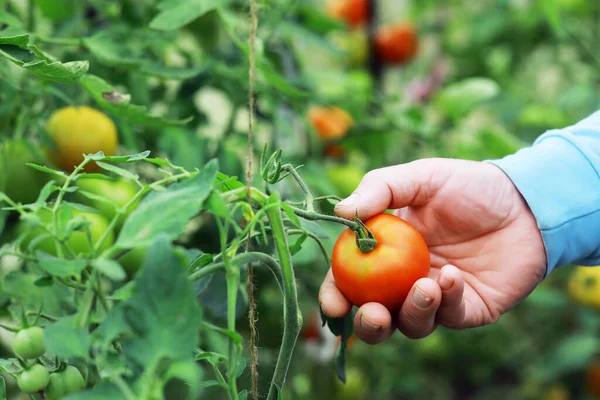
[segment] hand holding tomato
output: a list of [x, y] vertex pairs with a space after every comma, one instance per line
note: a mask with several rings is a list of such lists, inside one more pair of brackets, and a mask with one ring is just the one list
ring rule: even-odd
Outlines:
[[[400, 308], [391, 310], [380, 303], [370, 302], [361, 305], [354, 319], [356, 335], [367, 343], [378, 343], [388, 338], [396, 328], [409, 338], [422, 338], [429, 335], [439, 325], [460, 329], [495, 323], [506, 312], [527, 296], [544, 277], [546, 266], [545, 248], [534, 216], [511, 180], [496, 166], [482, 162], [446, 159], [424, 159], [406, 164], [370, 171], [363, 179], [352, 195], [336, 206], [336, 215], [352, 220], [356, 211], [363, 222], [389, 208], [416, 229], [423, 237], [429, 249], [431, 264], [428, 276], [416, 280]], [[323, 312], [332, 317], [342, 317], [350, 311], [352, 304], [336, 284], [333, 273], [330, 269], [322, 285], [319, 297]]]

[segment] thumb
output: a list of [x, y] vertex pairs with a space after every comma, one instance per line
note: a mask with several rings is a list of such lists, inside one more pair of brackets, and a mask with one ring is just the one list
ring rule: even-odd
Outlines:
[[397, 209], [409, 206], [422, 206], [434, 196], [444, 180], [439, 172], [444, 172], [443, 166], [440, 159], [425, 159], [404, 164], [372, 170], [365, 175], [354, 192], [348, 197], [336, 205], [335, 213], [342, 218], [353, 219], [357, 211], [361, 221], [390, 209]]

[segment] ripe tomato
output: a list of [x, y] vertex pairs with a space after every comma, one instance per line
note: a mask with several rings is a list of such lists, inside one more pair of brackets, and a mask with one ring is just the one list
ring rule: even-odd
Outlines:
[[[75, 254], [88, 254], [92, 252], [93, 248], [88, 239], [87, 234], [87, 230], [89, 230], [92, 244], [96, 244], [102, 236], [109, 225], [109, 221], [101, 214], [76, 210], [72, 209], [72, 218], [83, 218], [90, 222], [89, 226], [81, 230], [73, 231], [67, 241], [68, 246], [72, 249]], [[35, 239], [42, 235], [46, 236], [42, 239], [35, 242], [34, 250], [39, 250], [57, 257], [56, 240], [50, 236], [40, 227], [31, 228], [26, 222], [20, 221], [17, 227], [17, 231], [19, 235], [25, 235], [21, 246], [26, 247]], [[52, 212], [46, 209], [41, 209], [39, 215], [41, 220], [46, 226], [52, 222]], [[100, 250], [104, 250], [111, 246], [114, 242], [114, 233], [111, 229], [107, 235]], [[59, 209], [59, 214], [65, 209]]]
[[368, 0], [329, 0], [326, 5], [326, 13], [333, 18], [344, 21], [348, 25], [353, 28], [357, 27], [365, 23], [368, 17]]
[[569, 297], [574, 301], [580, 304], [588, 306], [595, 309], [600, 310], [600, 266], [588, 267], [576, 266], [569, 278], [567, 289]]
[[352, 117], [344, 110], [338, 107], [332, 107], [328, 108], [322, 107], [311, 107], [308, 112], [308, 118], [321, 139], [323, 140], [334, 139], [343, 137], [354, 123]]
[[24, 140], [10, 140], [5, 142], [0, 149], [0, 190], [4, 192], [11, 200], [25, 204], [34, 202], [37, 198], [41, 189], [50, 180], [50, 175], [34, 169], [25, 163], [32, 163], [44, 165], [46, 161], [43, 155], [36, 152], [36, 147]]
[[[88, 178], [82, 178], [77, 181], [77, 186], [82, 190], [110, 200], [114, 204], [119, 207], [124, 207], [136, 194], [138, 190], [135, 185], [124, 179], [112, 180], [108, 180]], [[99, 211], [110, 221], [116, 214], [116, 208], [112, 204], [99, 200], [93, 200], [81, 195], [77, 195], [79, 201]], [[124, 221], [131, 212], [136, 208], [139, 203], [138, 198], [125, 214], [120, 217], [116, 226], [119, 230]]]
[[17, 378], [17, 384], [20, 390], [25, 393], [32, 394], [36, 393], [44, 389], [48, 385], [49, 381], [49, 373], [47, 369], [43, 365], [35, 364], [28, 369], [22, 372]]
[[354, 231], [348, 228], [341, 233], [334, 246], [332, 256], [332, 270], [337, 287], [354, 305], [359, 306], [369, 302], [377, 302], [392, 310], [398, 309], [403, 303], [414, 283], [419, 279], [428, 276], [430, 265], [430, 254], [426, 243], [418, 231], [404, 220], [394, 215], [382, 213], [369, 219], [364, 223], [377, 241], [376, 249], [367, 253], [362, 253], [356, 244]]
[[[52, 114], [46, 125], [46, 130], [55, 143], [56, 149], [49, 151], [49, 155], [58, 167], [66, 171], [71, 171], [84, 160], [83, 154], [89, 154], [101, 151], [107, 156], [115, 155], [118, 144], [118, 138], [116, 126], [112, 120], [102, 112], [86, 106], [74, 107], [70, 106], [59, 109]], [[86, 164], [85, 171], [96, 171], [100, 169], [95, 162]]]
[[383, 62], [391, 64], [402, 64], [407, 62], [414, 58], [418, 50], [419, 46], [417, 33], [413, 26], [409, 24], [399, 24], [382, 28], [376, 33], [375, 41], [375, 45], [378, 56]]
[[40, 357], [45, 353], [44, 334], [44, 329], [38, 326], [35, 326], [23, 329], [18, 332], [13, 339], [12, 344], [13, 351], [18, 356], [25, 359], [32, 359]]

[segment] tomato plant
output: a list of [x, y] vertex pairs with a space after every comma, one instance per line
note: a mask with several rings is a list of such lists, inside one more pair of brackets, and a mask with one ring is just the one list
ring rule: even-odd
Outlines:
[[356, 233], [348, 229], [341, 233], [335, 244], [332, 255], [332, 271], [337, 285], [342, 292], [354, 305], [359, 306], [369, 302], [378, 302], [392, 310], [397, 309], [401, 306], [413, 285], [420, 278], [427, 277], [430, 267], [430, 254], [426, 243], [418, 231], [404, 220], [392, 214], [380, 214], [369, 219], [364, 223], [377, 243], [373, 250], [363, 252], [357, 245]]
[[20, 330], [13, 339], [12, 346], [14, 353], [18, 356], [25, 359], [34, 359], [43, 355], [45, 351], [44, 336], [43, 328], [36, 326]]

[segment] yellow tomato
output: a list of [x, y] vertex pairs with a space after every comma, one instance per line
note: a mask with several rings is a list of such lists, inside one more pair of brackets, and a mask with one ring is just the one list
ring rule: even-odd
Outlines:
[[600, 310], [600, 266], [589, 267], [577, 266], [569, 278], [567, 290], [570, 297], [575, 301], [581, 304]]
[[[66, 171], [71, 171], [84, 160], [84, 154], [93, 154], [101, 151], [107, 156], [115, 155], [118, 144], [118, 136], [115, 124], [108, 116], [101, 112], [86, 106], [74, 107], [70, 106], [59, 109], [52, 114], [46, 126], [46, 130], [55, 143], [56, 148], [50, 151], [49, 155], [58, 167]], [[100, 169], [94, 161], [86, 165], [85, 171], [92, 171]]]

